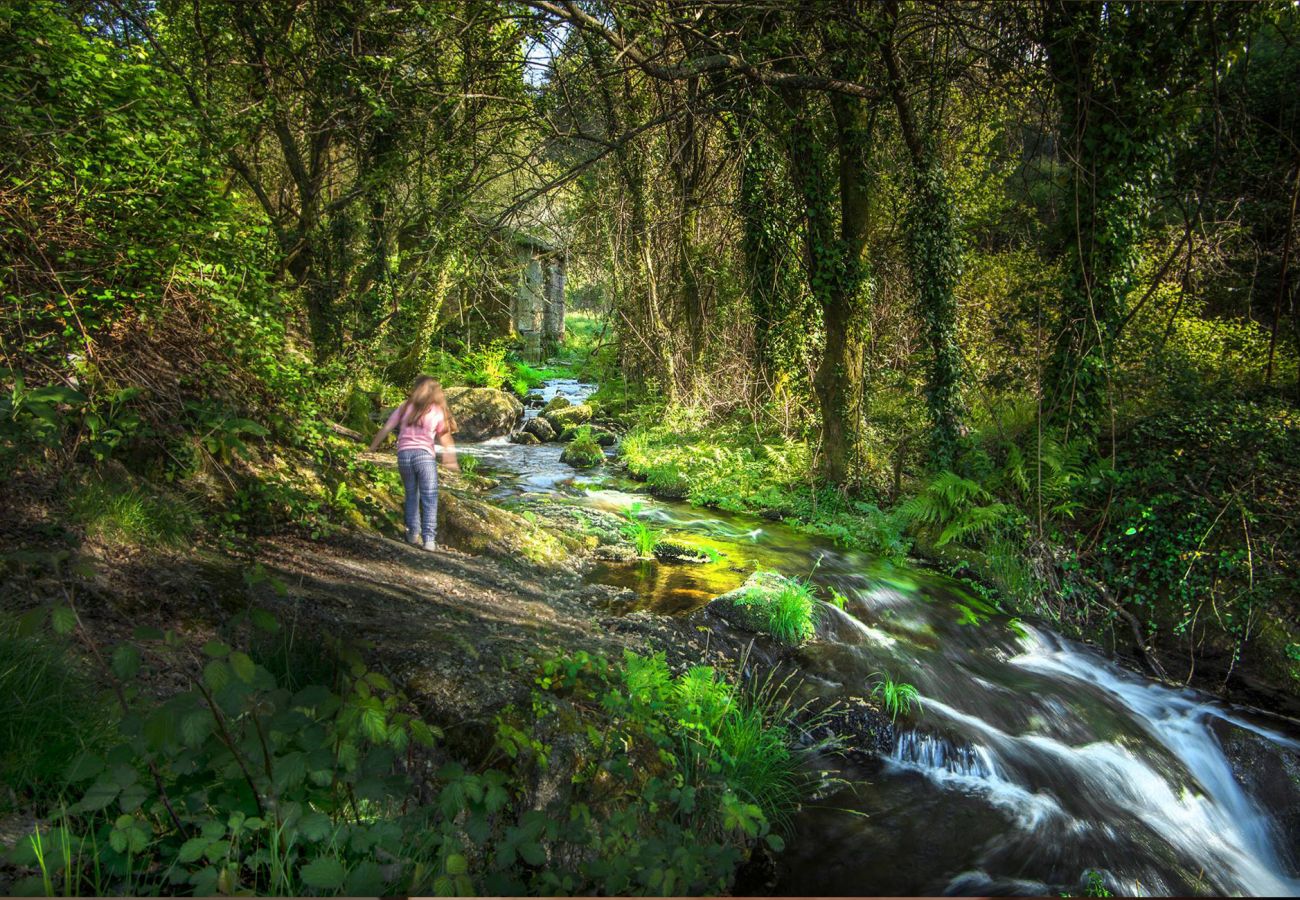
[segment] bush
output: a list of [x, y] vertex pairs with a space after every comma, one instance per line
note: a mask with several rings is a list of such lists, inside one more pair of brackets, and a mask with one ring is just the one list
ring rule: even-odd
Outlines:
[[[42, 811], [40, 826], [7, 854], [22, 876], [14, 890], [52, 894], [403, 894], [717, 893], [725, 890], [747, 849], [760, 839], [776, 852], [783, 843], [772, 827], [788, 820], [806, 779], [786, 723], [792, 713], [771, 684], [745, 691], [703, 666], [673, 678], [662, 658], [626, 654], [620, 669], [581, 653], [541, 664], [527, 721], [497, 723], [496, 750], [516, 771], [469, 767], [433, 750], [441, 732], [417, 716], [409, 702], [381, 673], [367, 669], [357, 649], [332, 644], [324, 656], [308, 652], [320, 680], [297, 687], [225, 640], [208, 641], [197, 664], [175, 633], [145, 629], [131, 642], [97, 651], [110, 662], [124, 712], [110, 744], [85, 748], [67, 764], [68, 801]], [[528, 790], [552, 751], [536, 734], [554, 726], [569, 728], [588, 748], [571, 760], [573, 792], [558, 809], [532, 809]], [[274, 640], [281, 626], [267, 612], [253, 608], [226, 631], [258, 630], [265, 662], [295, 658], [294, 643]], [[140, 689], [139, 679], [153, 665], [189, 680], [182, 692], [161, 701]], [[69, 606], [49, 611], [56, 631], [79, 627]]]

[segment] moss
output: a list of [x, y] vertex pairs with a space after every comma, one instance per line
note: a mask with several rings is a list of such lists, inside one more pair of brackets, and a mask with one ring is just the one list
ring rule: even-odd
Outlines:
[[561, 456], [561, 460], [577, 468], [589, 468], [604, 462], [604, 451], [592, 435], [589, 428], [580, 429], [574, 438], [566, 447]]
[[591, 406], [583, 403], [544, 413], [546, 419], [558, 433], [569, 427], [583, 425], [591, 420], [593, 413]]

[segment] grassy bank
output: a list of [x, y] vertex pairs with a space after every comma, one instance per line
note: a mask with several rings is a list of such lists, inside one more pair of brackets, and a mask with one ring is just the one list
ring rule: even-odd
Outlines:
[[[621, 444], [628, 471], [660, 496], [686, 499], [695, 504], [773, 517], [852, 549], [883, 555], [922, 555], [1011, 612], [1043, 616], [1070, 633], [1145, 656], [1152, 669], [1180, 679], [1197, 678], [1210, 689], [1263, 690], [1276, 703], [1300, 686], [1300, 640], [1295, 523], [1295, 485], [1300, 483], [1300, 424], [1286, 401], [1244, 397], [1236, 401], [1193, 401], [1131, 418], [1118, 433], [1112, 453], [1095, 457], [1047, 436], [1040, 447], [1029, 416], [1018, 426], [1011, 417], [968, 438], [953, 471], [901, 479], [897, 497], [870, 491], [854, 496], [825, 488], [813, 477], [808, 444], [758, 429], [751, 418], [709, 421], [687, 409], [649, 410]], [[894, 473], [881, 471], [868, 483], [889, 484]]]

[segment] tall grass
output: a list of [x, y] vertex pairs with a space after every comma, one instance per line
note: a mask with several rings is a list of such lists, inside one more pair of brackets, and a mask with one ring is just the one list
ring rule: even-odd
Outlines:
[[737, 604], [746, 607], [766, 632], [778, 640], [791, 645], [797, 645], [813, 636], [817, 604], [810, 583], [781, 578], [777, 586], [762, 584], [751, 587], [736, 600]]
[[638, 518], [637, 514], [640, 510], [640, 504], [633, 504], [627, 516], [627, 520], [622, 528], [623, 534], [631, 541], [640, 557], [651, 557], [655, 546], [662, 536], [663, 532], [654, 528]]
[[139, 544], [180, 545], [191, 537], [197, 525], [197, 516], [186, 500], [147, 493], [133, 486], [112, 484], [103, 481], [89, 480], [68, 490], [67, 503], [69, 520], [85, 529], [87, 537], [113, 544]]
[[[623, 678], [629, 694], [642, 709], [660, 709], [675, 726], [679, 748], [674, 760], [682, 783], [704, 793], [728, 792], [760, 809], [770, 823], [786, 826], [807, 781], [788, 729], [795, 712], [784, 697], [783, 684], [768, 678], [745, 688], [729, 682], [710, 666], [694, 666], [674, 679], [661, 654], [647, 657], [626, 654]], [[724, 807], [724, 803], [708, 804], [697, 801], [697, 809]], [[710, 822], [705, 827], [721, 828], [720, 822]]]
[[0, 617], [0, 738], [0, 784], [6, 789], [0, 797], [0, 808], [26, 801], [45, 801], [53, 798], [63, 786], [63, 771], [68, 761], [82, 748], [104, 742], [110, 730], [110, 709], [100, 696], [88, 674], [78, 664], [64, 644], [47, 636], [22, 635], [18, 622], [10, 616]]

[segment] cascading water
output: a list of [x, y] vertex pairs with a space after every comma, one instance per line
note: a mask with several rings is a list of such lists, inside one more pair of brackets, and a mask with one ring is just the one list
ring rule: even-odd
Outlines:
[[[945, 579], [836, 551], [827, 543], [770, 522], [675, 504], [614, 490], [582, 490], [566, 501], [625, 514], [632, 508], [661, 528], [705, 536], [727, 555], [718, 565], [674, 569], [672, 578], [635, 581], [611, 566], [598, 569], [595, 577], [676, 594], [645, 599], [647, 607], [677, 610], [691, 606], [682, 597], [715, 593], [720, 578], [733, 587], [755, 565], [833, 586], [848, 598], [844, 611], [823, 603], [819, 638], [801, 651], [798, 662], [830, 699], [865, 695], [882, 672], [918, 687], [921, 710], [897, 722], [892, 750], [878, 767], [844, 771], [851, 786], [799, 813], [786, 852], [779, 857], [777, 891], [795, 894], [1082, 893], [1093, 871], [1116, 893], [1300, 895], [1300, 742], [1246, 711], [1233, 709], [1197, 692], [1166, 687], [1123, 670], [1086, 647], [999, 614]], [[561, 491], [576, 475], [558, 459], [558, 446], [522, 447], [501, 440], [464, 448], [516, 477], [501, 490], [522, 494]], [[595, 386], [566, 382], [547, 386], [544, 396], [586, 397]]]

